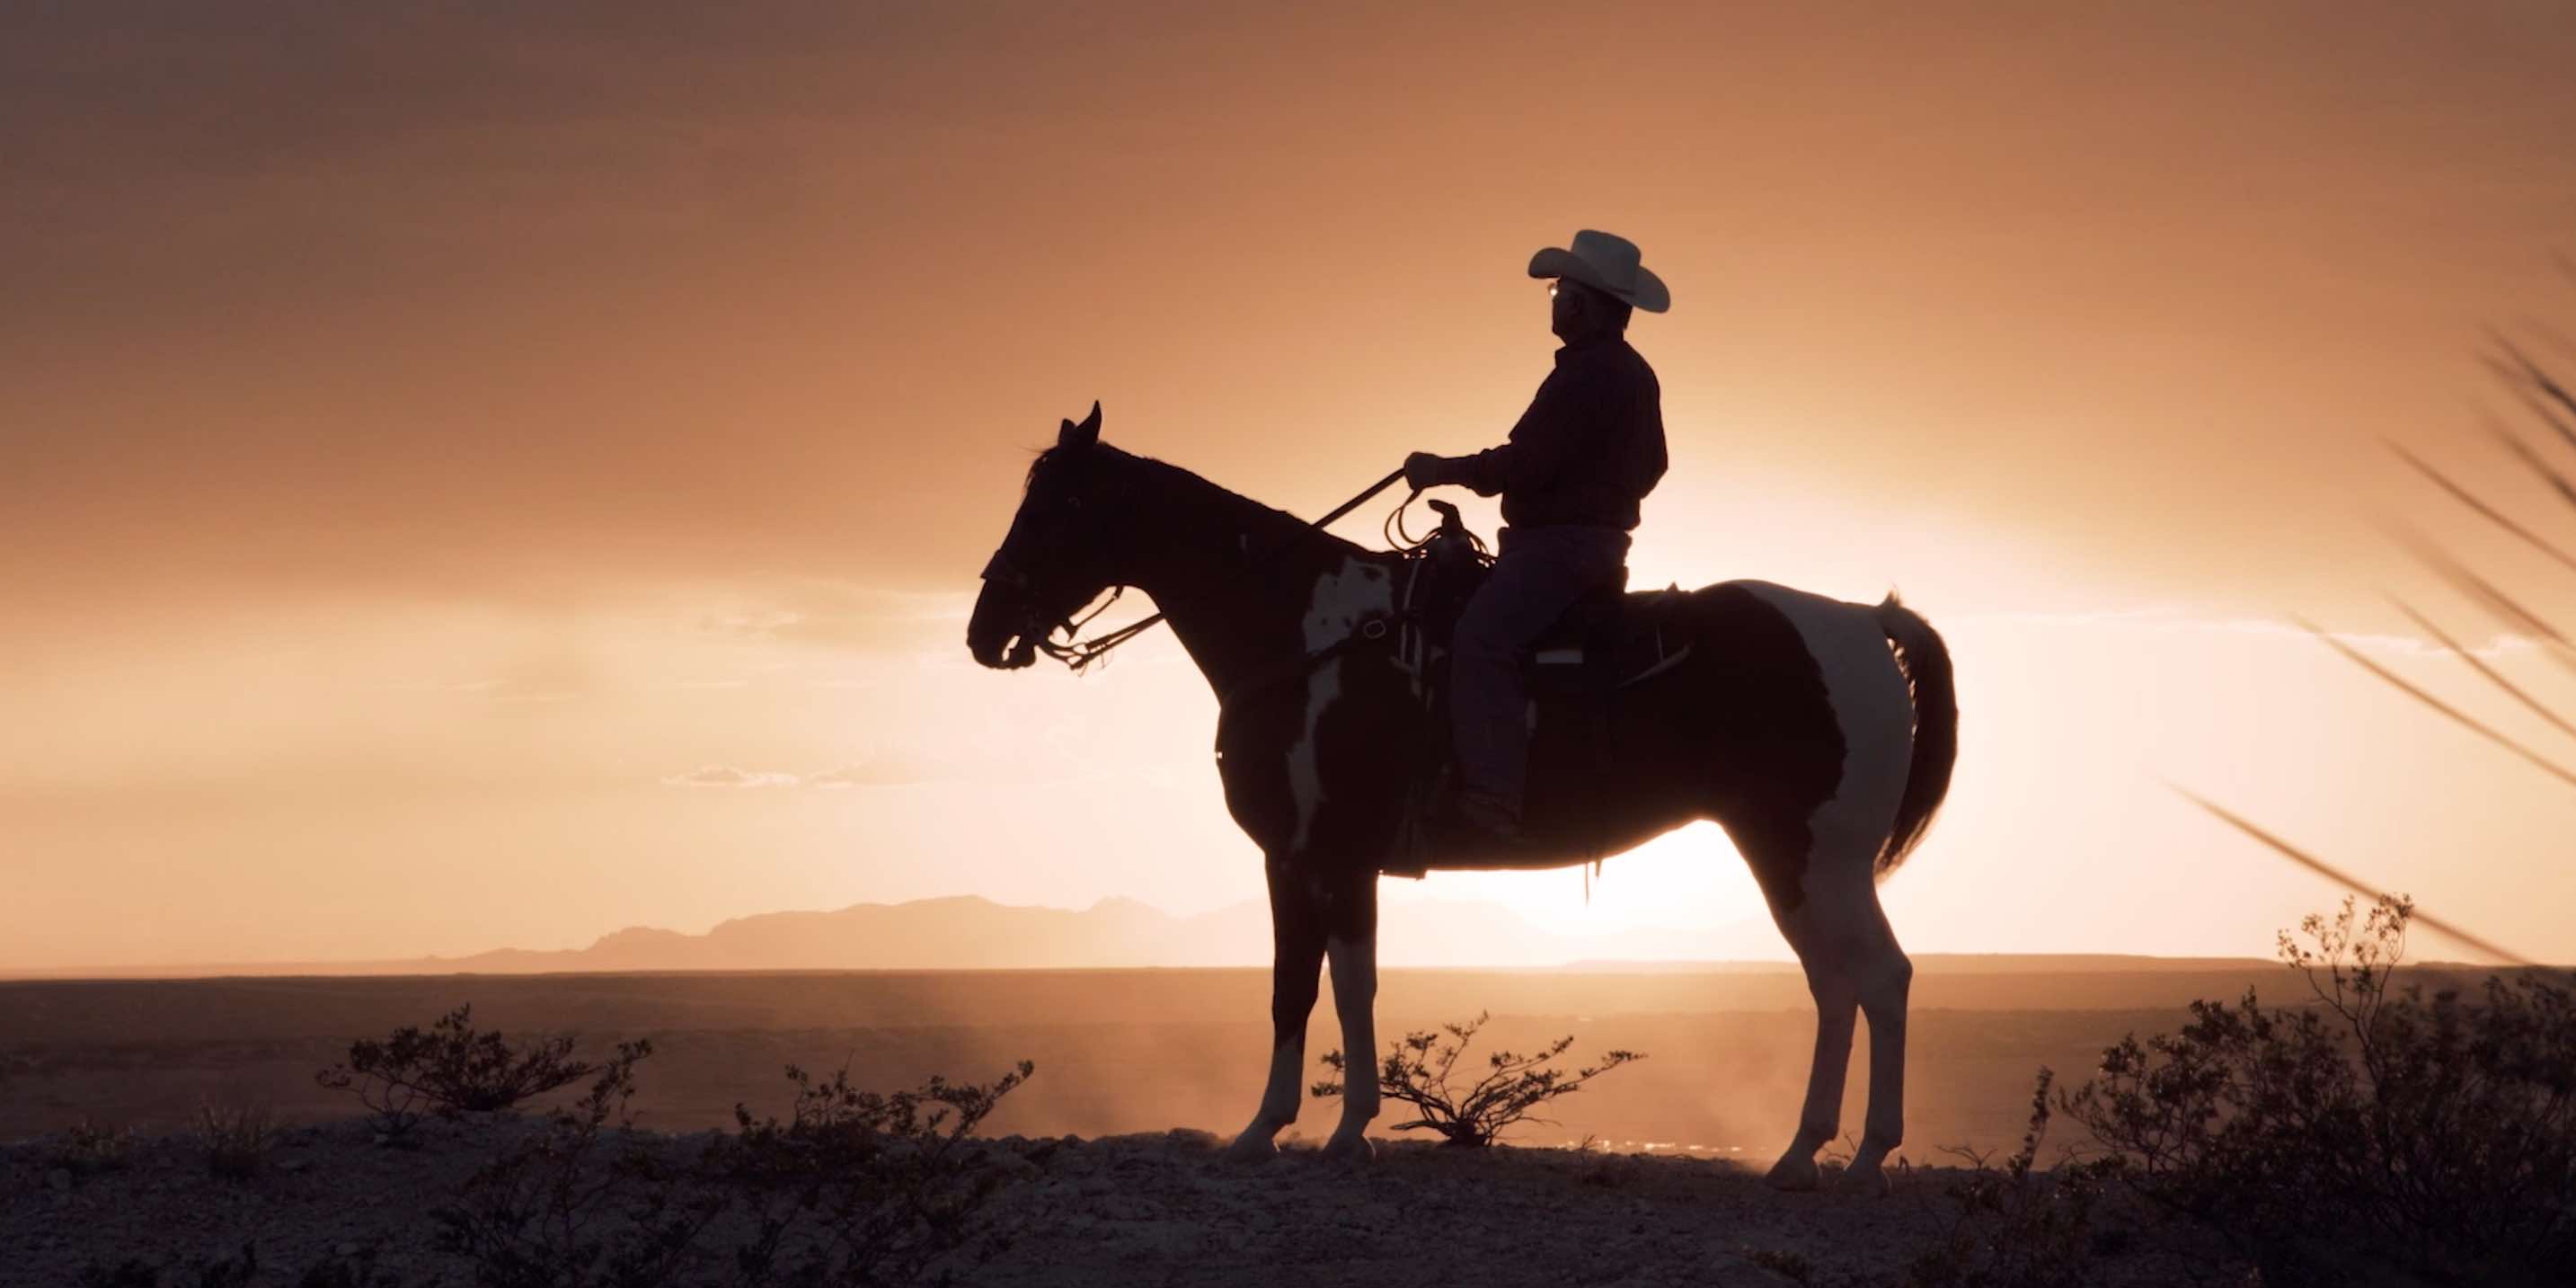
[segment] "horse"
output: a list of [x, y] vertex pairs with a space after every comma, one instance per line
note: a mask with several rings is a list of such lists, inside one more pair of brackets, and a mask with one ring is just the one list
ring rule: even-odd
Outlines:
[[[1041, 652], [1080, 658], [1052, 637], [1079, 634], [1075, 614], [1121, 588], [1148, 594], [1220, 701], [1215, 751], [1228, 812], [1263, 854], [1273, 929], [1272, 1055], [1256, 1113], [1229, 1148], [1236, 1157], [1266, 1158], [1299, 1112], [1307, 1025], [1328, 960], [1344, 1050], [1364, 1066], [1375, 1045], [1377, 881], [1408, 820], [1427, 733], [1421, 674], [1392, 649], [1364, 646], [1398, 617], [1404, 554], [1366, 549], [1171, 465], [1103, 444], [1097, 403], [1082, 423], [1069, 420], [1027, 471], [1021, 503], [985, 574], [965, 635], [971, 656], [988, 669], [1023, 669]], [[1761, 582], [1735, 580], [1677, 594], [1665, 627], [1690, 637], [1687, 656], [1605, 699], [1602, 788], [1586, 804], [1590, 852], [1568, 849], [1558, 867], [1590, 861], [1698, 820], [1714, 820], [1731, 836], [1804, 973], [1818, 1015], [1812, 1066], [1798, 1126], [1767, 1179], [1781, 1189], [1814, 1189], [1819, 1148], [1836, 1139], [1857, 1011], [1867, 1015], [1871, 1037], [1865, 1132], [1843, 1175], [1845, 1187], [1885, 1189], [1884, 1160], [1901, 1142], [1906, 1011], [1912, 969], [1879, 904], [1875, 887], [1914, 849], [1946, 794], [1956, 750], [1956, 713], [1947, 648], [1926, 621], [1891, 597], [1870, 607]], [[1369, 1078], [1350, 1079], [1326, 1157], [1365, 1160], [1380, 1096]], [[1533, 747], [1532, 814], [1546, 792]]]

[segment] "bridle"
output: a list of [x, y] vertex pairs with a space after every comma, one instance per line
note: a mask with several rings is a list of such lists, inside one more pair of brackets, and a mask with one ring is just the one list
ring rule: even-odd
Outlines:
[[[1120, 598], [1125, 587], [1113, 585], [1107, 597], [1077, 618], [1068, 617], [1049, 624], [1047, 612], [1037, 601], [1038, 590], [1032, 578], [1001, 550], [996, 551], [980, 575], [982, 580], [1018, 591], [1029, 603], [1018, 632], [1024, 648], [1047, 655], [1079, 673], [1109, 651], [1162, 620], [1160, 613], [1091, 641], [1078, 641], [1073, 637]], [[1061, 644], [1051, 636], [1060, 631], [1068, 638]]]
[[[1022, 648], [1041, 652], [1079, 674], [1121, 646], [1166, 620], [1161, 611], [1086, 642], [1076, 638], [1082, 629], [1118, 600], [1125, 587], [1113, 585], [1107, 597], [1083, 615], [1048, 624], [1046, 610], [1036, 605], [1036, 586], [1027, 573], [1008, 557], [1007, 549], [997, 549], [981, 575], [983, 580], [1016, 590], [1031, 603], [1019, 634]], [[1326, 528], [1403, 478], [1405, 472], [1398, 468], [1306, 527], [1310, 530]], [[1290, 543], [1283, 543], [1256, 560], [1256, 566], [1265, 565], [1285, 553]], [[1051, 637], [1060, 629], [1067, 638], [1060, 644]]]

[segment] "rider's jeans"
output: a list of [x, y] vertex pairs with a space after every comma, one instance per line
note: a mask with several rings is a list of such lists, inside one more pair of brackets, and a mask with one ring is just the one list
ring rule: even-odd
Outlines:
[[1528, 734], [1520, 656], [1563, 612], [1594, 589], [1619, 583], [1631, 538], [1617, 528], [1567, 525], [1502, 530], [1498, 561], [1463, 611], [1452, 638], [1451, 711], [1454, 741], [1466, 792], [1483, 796], [1517, 815], [1524, 797]]

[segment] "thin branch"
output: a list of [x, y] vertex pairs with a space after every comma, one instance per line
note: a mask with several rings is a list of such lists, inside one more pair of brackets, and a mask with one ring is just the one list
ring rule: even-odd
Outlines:
[[[2376, 899], [2394, 898], [2368, 883], [2321, 860], [2239, 816], [2185, 788], [2168, 782], [2169, 788], [2240, 831], [2282, 855], [2342, 885], [2353, 892]], [[2415, 906], [2411, 919], [2510, 965], [2529, 967], [2536, 963]]]
[[[2498, 418], [2485, 412], [2481, 417], [2489, 429], [2517, 459], [2546, 482], [2565, 501], [2576, 506], [2576, 486], [2555, 468], [2542, 459], [2538, 451]], [[2572, 446], [2576, 446], [2576, 430], [2562, 424], [2554, 417], [2543, 417], [2550, 427]]]
[[2310, 622], [2293, 618], [2296, 623], [2319, 640], [2388, 683], [2462, 725], [2521, 757], [2570, 786], [2576, 786], [2576, 774], [2518, 743], [2509, 737], [2391, 672]]
[[2557, 413], [2541, 396], [2528, 386], [2508, 381], [2508, 386], [2512, 394], [2528, 413], [2548, 426], [2563, 442], [2576, 447], [2576, 426], [2572, 426]]
[[2571, 570], [2576, 570], [2576, 556], [2571, 556], [2518, 522], [2505, 515], [2394, 441], [2382, 440], [2389, 449], [2462, 503]]
[[2549, 320], [2535, 316], [2527, 315], [2520, 319], [2522, 328], [2554, 351], [2559, 358], [2576, 362], [2576, 340]]
[[2563, 733], [2576, 737], [2576, 726], [2505, 677], [2444, 631], [2429, 618], [2401, 600], [2390, 595], [2390, 602], [2480, 674], [2519, 702], [2527, 709]]
[[2572, 413], [2576, 413], [2576, 399], [2543, 368], [2509, 340], [2491, 329], [2489, 338], [2501, 348], [2517, 370], [2508, 374], [2508, 378], [2518, 378], [2525, 384]]
[[2383, 528], [2456, 588], [2527, 631], [2540, 636], [2556, 646], [2548, 655], [2570, 669], [2576, 671], [2576, 643], [2542, 618], [2426, 538], [2400, 524], [2383, 522]]

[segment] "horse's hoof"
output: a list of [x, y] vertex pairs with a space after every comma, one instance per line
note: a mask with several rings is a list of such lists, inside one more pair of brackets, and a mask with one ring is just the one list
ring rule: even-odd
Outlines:
[[1785, 1192], [1809, 1192], [1818, 1188], [1820, 1176], [1818, 1166], [1812, 1159], [1793, 1156], [1782, 1157], [1766, 1175], [1766, 1183], [1773, 1189]]
[[1374, 1162], [1374, 1146], [1364, 1135], [1355, 1133], [1347, 1136], [1337, 1132], [1327, 1143], [1322, 1151], [1323, 1157], [1329, 1161], [1363, 1165]]
[[1865, 1167], [1856, 1165], [1845, 1169], [1837, 1179], [1835, 1187], [1837, 1193], [1850, 1196], [1877, 1197], [1886, 1196], [1891, 1190], [1891, 1182], [1882, 1168], [1874, 1165]]
[[1239, 1137], [1225, 1149], [1224, 1156], [1227, 1161], [1235, 1163], [1262, 1163], [1277, 1158], [1279, 1151], [1274, 1141], [1267, 1137], [1247, 1133]]

